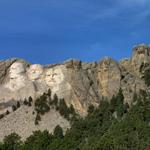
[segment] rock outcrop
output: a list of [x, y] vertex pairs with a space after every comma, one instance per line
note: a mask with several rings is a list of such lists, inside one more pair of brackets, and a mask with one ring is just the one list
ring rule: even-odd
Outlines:
[[96, 77], [97, 79], [100, 92], [102, 95], [102, 96], [110, 98], [116, 93], [117, 93], [120, 87], [121, 81], [121, 70], [119, 64], [117, 62], [110, 58], [107, 58], [103, 59], [103, 60], [99, 62], [97, 69], [97, 77]]
[[55, 92], [59, 98], [64, 98], [69, 106], [71, 103], [79, 114], [83, 115], [86, 114], [87, 109], [90, 104], [97, 105], [99, 104], [102, 97], [106, 97], [109, 99], [118, 92], [119, 88], [122, 87], [125, 94], [125, 98], [129, 103], [132, 99], [131, 93], [137, 92], [141, 89], [143, 90], [147, 88], [144, 82], [141, 78], [142, 74], [140, 71], [141, 66], [144, 64], [150, 64], [150, 46], [140, 45], [133, 48], [133, 56], [129, 59], [122, 60], [121, 62], [117, 62], [110, 58], [105, 58], [99, 62], [88, 63], [84, 63], [78, 60], [68, 60], [61, 64], [50, 65], [44, 66], [37, 64], [31, 64], [23, 60], [19, 59], [13, 59], [0, 62], [0, 98], [1, 102], [6, 102], [13, 99], [16, 100], [23, 100], [31, 95], [34, 99], [39, 96], [50, 88], [54, 96]]
[[[44, 66], [37, 64], [31, 64], [23, 60], [19, 59], [13, 59], [0, 62], [0, 104], [6, 103], [12, 101], [17, 101], [19, 100], [24, 101], [24, 99], [31, 96], [33, 100], [49, 90], [50, 88], [52, 92], [52, 96], [56, 93], [59, 98], [64, 98], [68, 106], [73, 105], [77, 113], [83, 116], [87, 115], [87, 110], [89, 105], [94, 105], [95, 107], [99, 105], [102, 98], [106, 98], [110, 100], [112, 96], [116, 94], [121, 87], [125, 98], [125, 102], [131, 104], [132, 102], [133, 94], [142, 91], [149, 91], [149, 87], [146, 86], [145, 82], [142, 77], [143, 75], [143, 69], [141, 72], [141, 67], [145, 66], [149, 67], [150, 61], [150, 46], [142, 45], [138, 45], [133, 50], [133, 56], [129, 59], [125, 59], [118, 62], [110, 58], [105, 58], [99, 62], [85, 63], [78, 60], [70, 60], [66, 61], [61, 64], [49, 65]], [[3, 111], [10, 108], [0, 106], [0, 112], [5, 112]], [[3, 118], [0, 122], [0, 126], [3, 126], [8, 120], [3, 120]], [[12, 131], [16, 129], [13, 128]], [[9, 118], [10, 122], [11, 118]]]
[[140, 69], [142, 64], [150, 64], [150, 46], [142, 45], [140, 45], [138, 46], [133, 49], [133, 55], [131, 59], [131, 65], [133, 68], [134, 73], [135, 71], [135, 75], [140, 75]]

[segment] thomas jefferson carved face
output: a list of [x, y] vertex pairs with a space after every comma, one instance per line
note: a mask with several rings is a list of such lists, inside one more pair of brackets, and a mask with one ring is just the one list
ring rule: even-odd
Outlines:
[[31, 65], [28, 71], [28, 76], [30, 80], [35, 80], [39, 79], [43, 72], [43, 67], [41, 65], [35, 64], [36, 65]]

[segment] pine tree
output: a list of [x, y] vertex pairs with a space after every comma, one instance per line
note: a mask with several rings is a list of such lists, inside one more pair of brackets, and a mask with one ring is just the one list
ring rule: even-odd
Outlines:
[[64, 137], [62, 128], [58, 125], [57, 125], [54, 130], [54, 137], [62, 139]]
[[52, 94], [51, 89], [48, 89], [47, 95], [50, 97], [51, 97], [51, 92]]
[[33, 101], [32, 97], [30, 95], [29, 99], [29, 103], [32, 103]]
[[71, 103], [69, 110], [70, 114], [75, 115], [75, 110], [72, 104]]
[[90, 114], [94, 112], [94, 106], [92, 105], [91, 104], [88, 108], [88, 114]]
[[12, 107], [13, 112], [14, 111], [18, 110], [17, 109], [17, 108], [14, 104]]
[[66, 118], [67, 119], [69, 119], [69, 110], [64, 99], [60, 99], [59, 110], [60, 114]]
[[18, 100], [17, 102], [17, 108], [21, 107], [20, 106], [20, 102]]
[[54, 94], [53, 100], [52, 104], [53, 102], [53, 105], [57, 107], [58, 103], [58, 98], [57, 94]]
[[4, 138], [3, 150], [19, 150], [20, 148], [18, 147], [20, 147], [22, 142], [21, 141], [21, 137], [15, 133], [13, 133], [9, 135]]

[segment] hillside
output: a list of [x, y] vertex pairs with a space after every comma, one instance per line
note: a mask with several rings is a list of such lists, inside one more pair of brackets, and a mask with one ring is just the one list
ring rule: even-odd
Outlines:
[[124, 97], [121, 88], [115, 97], [114, 95], [110, 103], [108, 101], [104, 100], [101, 101], [101, 105], [97, 108], [95, 108], [91, 105], [88, 110], [88, 114], [86, 117], [82, 118], [76, 116], [72, 121], [71, 129], [67, 131], [65, 135], [62, 130], [62, 129], [59, 125], [54, 129], [54, 133], [50, 134], [47, 130], [41, 131], [35, 131], [31, 136], [27, 138], [25, 142], [22, 142], [20, 138], [17, 134], [13, 133], [10, 135], [5, 137], [3, 143], [0, 144], [0, 149], [5, 150], [42, 150], [40, 149], [47, 150], [149, 150], [150, 148], [150, 95], [144, 93], [139, 95], [135, 94], [133, 100], [133, 102], [129, 108], [128, 103], [124, 104]]

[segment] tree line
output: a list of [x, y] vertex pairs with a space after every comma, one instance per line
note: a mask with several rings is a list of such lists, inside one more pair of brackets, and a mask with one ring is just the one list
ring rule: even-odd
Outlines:
[[62, 150], [150, 150], [150, 97], [147, 93], [143, 91], [138, 95], [135, 92], [132, 104], [124, 103], [124, 98], [121, 88], [117, 95], [112, 97], [112, 100], [109, 102], [105, 100], [102, 100], [99, 107], [95, 108], [91, 105], [88, 110], [88, 115], [84, 118], [79, 117], [74, 117], [71, 127], [64, 135], [62, 129], [60, 126], [55, 127], [53, 135], [46, 131], [42, 131], [44, 132], [38, 131], [34, 132], [29, 138], [27, 138], [25, 142], [22, 142], [19, 136], [14, 133], [10, 135], [5, 137], [3, 141], [0, 145], [0, 150]]

